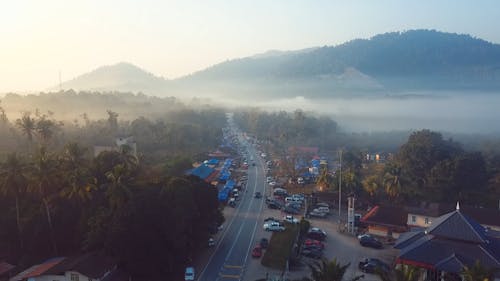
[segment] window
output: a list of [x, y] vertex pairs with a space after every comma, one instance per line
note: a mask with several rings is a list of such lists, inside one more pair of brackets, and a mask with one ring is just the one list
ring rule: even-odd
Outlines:
[[70, 276], [70, 280], [73, 281], [79, 281], [79, 275], [77, 274], [71, 273]]
[[412, 223], [416, 223], [416, 216], [414, 215], [412, 215], [411, 220]]
[[425, 224], [427, 224], [425, 225], [430, 224], [429, 218], [426, 217], [425, 220]]

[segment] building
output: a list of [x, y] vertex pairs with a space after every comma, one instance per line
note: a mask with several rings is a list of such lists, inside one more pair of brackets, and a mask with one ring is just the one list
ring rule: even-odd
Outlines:
[[40, 264], [35, 265], [10, 278], [9, 281], [101, 281], [105, 278], [117, 268], [115, 260], [98, 253], [89, 253], [73, 257], [63, 257], [51, 258]]
[[398, 238], [401, 233], [408, 231], [408, 228], [406, 223], [407, 219], [407, 213], [404, 208], [393, 206], [381, 206], [379, 205], [374, 207], [360, 219], [360, 222], [367, 226], [368, 233], [379, 236], [386, 237]]
[[[429, 227], [435, 219], [454, 210], [455, 208], [454, 204], [432, 203], [425, 202], [420, 204], [420, 206], [411, 207], [407, 207], [408, 215], [407, 224], [410, 228], [415, 229]], [[500, 231], [500, 209], [476, 208], [468, 206], [463, 206], [461, 209], [462, 212], [482, 225], [482, 226], [495, 231]]]
[[465, 266], [471, 266], [478, 260], [482, 266], [489, 268], [495, 268], [500, 270], [500, 239], [490, 234], [487, 229], [474, 220], [462, 213], [457, 203], [456, 209], [433, 220], [430, 226], [423, 230], [409, 232], [402, 234], [396, 243], [395, 248], [400, 250], [396, 260], [397, 264], [416, 266], [421, 269], [424, 274], [424, 280], [462, 280], [460, 274]]

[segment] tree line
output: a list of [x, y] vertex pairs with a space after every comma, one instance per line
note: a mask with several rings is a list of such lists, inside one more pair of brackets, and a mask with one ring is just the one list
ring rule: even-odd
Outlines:
[[[84, 125], [57, 120], [52, 113], [26, 112], [18, 119], [11, 121], [1, 107], [0, 174], [0, 252], [12, 263], [24, 268], [54, 256], [69, 256], [90, 251], [104, 251], [109, 255], [116, 258], [120, 266], [130, 273], [135, 280], [164, 280], [165, 276], [173, 279], [182, 274], [184, 266], [191, 262], [192, 257], [205, 248], [210, 235], [223, 220], [218, 201], [216, 189], [197, 178], [182, 175], [194, 160], [202, 160], [206, 152], [217, 147], [221, 140], [221, 131], [225, 118], [223, 110], [211, 109], [202, 110], [184, 109], [165, 113], [163, 118], [152, 120], [142, 116], [132, 121], [119, 119], [119, 113], [108, 109], [106, 119], [93, 120], [86, 115]], [[114, 142], [116, 136], [133, 136], [137, 144], [137, 155], [128, 145], [116, 146]], [[116, 148], [104, 151], [95, 157], [92, 148], [93, 144], [106, 145]]]

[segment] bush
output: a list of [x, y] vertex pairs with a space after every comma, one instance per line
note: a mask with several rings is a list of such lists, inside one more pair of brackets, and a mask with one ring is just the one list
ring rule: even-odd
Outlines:
[[295, 240], [299, 232], [299, 226], [292, 224], [286, 223], [286, 230], [282, 232], [274, 232], [271, 237], [268, 249], [266, 251], [261, 261], [262, 265], [276, 269], [284, 270], [286, 266], [286, 262], [289, 258], [291, 256], [292, 248], [295, 242]]

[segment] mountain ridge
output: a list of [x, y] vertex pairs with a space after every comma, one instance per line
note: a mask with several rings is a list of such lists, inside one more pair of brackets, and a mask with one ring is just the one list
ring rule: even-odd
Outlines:
[[[411, 30], [402, 32], [393, 32], [376, 35], [368, 39], [356, 39], [334, 46], [315, 47], [292, 51], [283, 51], [273, 50], [243, 58], [228, 60], [174, 80], [166, 80], [133, 66], [145, 73], [135, 72], [137, 77], [124, 79], [119, 75], [108, 74], [113, 78], [119, 78], [123, 81], [112, 81], [107, 86], [104, 78], [89, 79], [99, 76], [96, 70], [64, 83], [65, 87], [83, 86], [94, 83], [90, 88], [97, 89], [139, 91], [151, 94], [181, 94], [191, 92], [217, 92], [231, 94], [258, 92], [280, 96], [294, 95], [305, 92], [309, 95], [323, 96], [352, 91], [408, 90], [431, 89], [475, 89], [496, 90], [500, 89], [500, 45], [467, 35], [441, 32], [433, 30]], [[123, 65], [115, 65], [100, 70], [116, 71]]]

